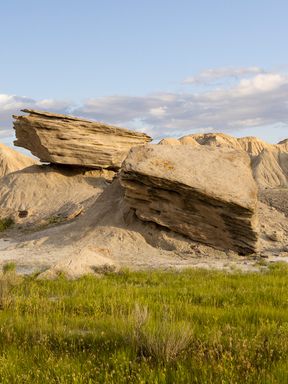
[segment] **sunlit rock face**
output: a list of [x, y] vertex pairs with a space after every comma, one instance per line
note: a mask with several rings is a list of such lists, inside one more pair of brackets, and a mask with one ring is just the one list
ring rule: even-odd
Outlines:
[[255, 253], [257, 246], [257, 187], [252, 175], [249, 156], [243, 151], [227, 148], [217, 148], [205, 146], [173, 145], [149, 145], [141, 147], [136, 147], [131, 149], [123, 165], [121, 173], [121, 183], [125, 190], [125, 199], [141, 220], [154, 222], [171, 230], [185, 235], [192, 239], [217, 248], [236, 251], [241, 254]]
[[76, 165], [91, 168], [102, 168], [119, 169], [128, 152], [131, 147], [136, 146], [150, 142], [151, 138], [146, 134], [116, 127], [100, 122], [96, 122], [63, 115], [31, 110], [22, 110], [30, 115], [22, 116], [15, 116], [14, 126], [16, 133], [16, 141], [13, 143], [17, 146], [26, 148], [43, 162], [49, 162], [59, 164], [63, 164]]

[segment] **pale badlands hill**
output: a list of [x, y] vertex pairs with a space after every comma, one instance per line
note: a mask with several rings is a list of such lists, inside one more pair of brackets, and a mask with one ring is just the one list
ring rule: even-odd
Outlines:
[[260, 188], [279, 188], [288, 186], [288, 139], [284, 140], [275, 145], [267, 143], [256, 137], [249, 137], [237, 138], [221, 133], [210, 133], [206, 134], [192, 134], [178, 139], [172, 138], [164, 139], [158, 144], [165, 145], [190, 145], [195, 146], [200, 145], [223, 148], [226, 147], [245, 151], [251, 157], [251, 165], [254, 177], [257, 183]]
[[18, 171], [31, 165], [36, 164], [36, 161], [31, 158], [20, 153], [5, 145], [0, 143], [0, 177], [4, 176], [12, 172]]
[[[283, 211], [283, 202], [287, 200], [288, 171], [287, 160], [287, 140], [273, 146], [255, 138], [236, 139], [222, 134], [192, 135], [179, 139], [166, 139], [161, 144], [220, 147], [228, 147], [233, 150], [247, 152], [250, 157], [250, 163], [264, 203], [259, 200], [257, 212], [259, 221], [259, 245], [256, 253], [242, 257], [230, 249], [217, 249], [201, 242], [197, 242], [170, 229], [152, 222], [140, 220], [125, 198], [125, 188], [120, 185], [121, 173], [115, 174], [111, 171], [90, 171], [73, 168], [64, 168], [52, 166], [31, 166], [11, 173], [0, 179], [0, 207], [1, 217], [12, 217], [16, 223], [12, 228], [3, 233], [0, 242], [0, 263], [16, 261], [18, 270], [23, 272], [44, 271], [41, 276], [53, 277], [60, 271], [65, 271], [70, 277], [76, 277], [84, 273], [123, 267], [134, 269], [199, 267], [210, 268], [253, 270], [262, 269], [263, 260], [268, 263], [280, 260], [288, 260], [288, 220]], [[151, 174], [149, 183], [171, 189], [171, 185], [177, 185], [177, 174], [172, 184], [164, 184], [168, 182], [164, 171], [161, 181]], [[161, 159], [161, 164], [167, 168], [167, 177], [171, 169], [170, 160]], [[216, 204], [214, 200], [207, 199], [208, 203], [204, 202], [208, 216], [212, 212], [209, 204]], [[205, 174], [198, 173], [198, 185], [205, 185]], [[156, 203], [158, 196], [147, 186], [150, 196]], [[175, 194], [178, 204], [181, 199], [182, 187]], [[186, 165], [187, 171], [192, 172], [193, 168]], [[229, 179], [223, 180], [229, 189]], [[172, 199], [168, 204], [167, 209], [174, 204]], [[136, 196], [140, 190], [135, 183]], [[228, 210], [233, 209], [234, 205], [229, 203]], [[242, 213], [235, 205], [236, 214]], [[157, 208], [151, 217], [157, 217]], [[220, 189], [216, 198], [221, 200]], [[206, 231], [198, 233], [200, 239]], [[150, 172], [148, 164], [144, 172]], [[139, 182], [143, 182], [140, 171]], [[224, 198], [229, 202], [229, 194]], [[214, 193], [212, 188], [207, 193]], [[278, 201], [274, 202], [276, 193]]]

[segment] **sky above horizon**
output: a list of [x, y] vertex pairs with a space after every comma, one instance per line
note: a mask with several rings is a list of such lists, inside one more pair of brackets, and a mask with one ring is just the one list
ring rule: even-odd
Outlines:
[[140, 1], [130, 0], [80, 0], [51, 0], [44, 2], [33, 0], [10, 0], [1, 3], [0, 14], [1, 58], [0, 63], [0, 141], [10, 145], [13, 141], [12, 114], [19, 114], [21, 108], [32, 108], [76, 115], [147, 132], [156, 140], [165, 137], [177, 137], [198, 132], [222, 132], [238, 136], [256, 136], [273, 143], [288, 137], [288, 52], [287, 47], [288, 25], [287, 20], [288, 0], [217, 0], [153, 0]]

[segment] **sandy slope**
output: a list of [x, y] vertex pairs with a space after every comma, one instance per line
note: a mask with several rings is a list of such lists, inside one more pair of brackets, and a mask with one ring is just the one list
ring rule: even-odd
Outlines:
[[260, 203], [259, 209], [261, 232], [258, 256], [252, 256], [244, 258], [230, 251], [219, 251], [192, 241], [160, 227], [155, 224], [140, 222], [122, 200], [122, 192], [116, 179], [102, 194], [85, 213], [69, 223], [25, 235], [19, 236], [13, 240], [8, 238], [2, 240], [1, 247], [1, 261], [15, 260], [20, 270], [25, 271], [46, 270], [42, 277], [54, 277], [58, 271], [65, 271], [70, 277], [76, 277], [84, 273], [110, 268], [128, 267], [132, 269], [200, 267], [211, 268], [252, 270], [262, 268], [258, 263], [259, 259], [271, 262], [277, 260], [288, 260], [287, 242], [288, 238], [288, 223], [283, 214], [272, 208]]
[[27, 224], [38, 223], [44, 219], [52, 221], [60, 221], [63, 219], [72, 218], [91, 205], [95, 198], [99, 196], [108, 184], [103, 176], [97, 171], [89, 172], [85, 175], [81, 170], [62, 168], [46, 165], [33, 165], [22, 170], [8, 174], [0, 179], [0, 217], [12, 217], [16, 223]]
[[0, 143], [0, 177], [4, 176], [12, 172], [14, 172], [22, 169], [37, 163], [35, 160], [16, 151], [11, 148]]

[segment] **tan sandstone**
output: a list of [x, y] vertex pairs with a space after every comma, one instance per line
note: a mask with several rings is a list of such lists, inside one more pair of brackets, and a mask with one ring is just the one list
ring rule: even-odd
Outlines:
[[121, 183], [125, 190], [125, 199], [139, 218], [145, 221], [151, 221], [187, 236], [192, 239], [220, 249], [230, 249], [242, 254], [247, 254], [255, 252], [257, 248], [257, 188], [252, 176], [249, 158], [245, 152], [227, 148], [216, 148], [203, 146], [195, 147], [184, 145], [179, 146], [161, 145], [149, 145], [132, 148], [123, 165], [121, 176]]
[[250, 156], [252, 169], [254, 178], [259, 188], [263, 189], [270, 188], [282, 188], [288, 186], [288, 139], [283, 140], [277, 144], [270, 144], [256, 137], [250, 136], [238, 138], [222, 133], [205, 133], [203, 134], [193, 134], [181, 137], [180, 139], [174, 139], [170, 138], [162, 140], [159, 144], [164, 144], [177, 145], [182, 144], [193, 146], [199, 145], [204, 146], [222, 148], [232, 148], [244, 151]]
[[15, 116], [14, 126], [17, 140], [13, 143], [17, 146], [26, 148], [43, 162], [47, 162], [82, 166], [90, 168], [102, 168], [119, 169], [128, 152], [131, 147], [151, 142], [151, 138], [146, 134], [116, 127], [100, 122], [95, 122], [69, 116], [27, 109], [21, 111], [30, 115], [20, 116]]

